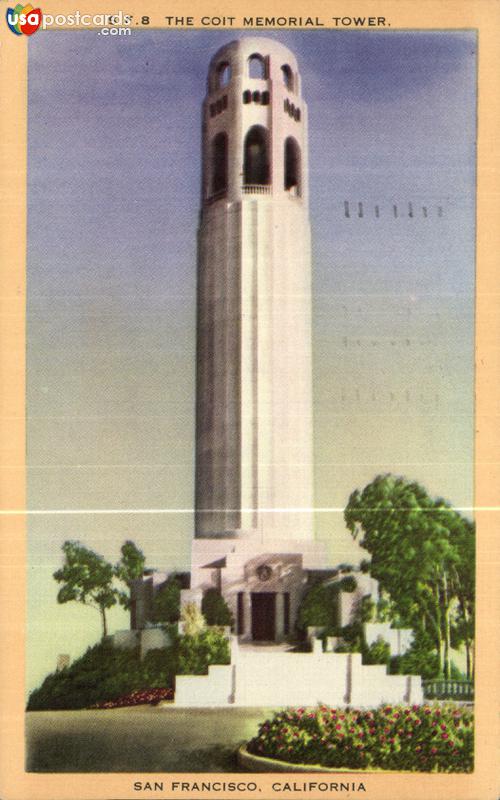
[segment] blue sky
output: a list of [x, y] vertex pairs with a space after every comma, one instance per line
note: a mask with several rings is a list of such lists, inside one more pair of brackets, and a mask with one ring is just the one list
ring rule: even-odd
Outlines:
[[[191, 508], [193, 487], [195, 276], [200, 164], [200, 109], [210, 55], [237, 31], [134, 31], [130, 37], [99, 37], [95, 31], [41, 32], [29, 41], [28, 386], [28, 490], [31, 509], [98, 509]], [[316, 505], [342, 508], [353, 488], [364, 486], [379, 471], [390, 471], [420, 480], [432, 494], [442, 494], [459, 508], [472, 505], [475, 86], [476, 37], [473, 32], [384, 32], [314, 31], [269, 34], [291, 48], [297, 57], [309, 110], [310, 208], [313, 238], [315, 466]], [[30, 682], [52, 669], [58, 652], [77, 653], [98, 635], [99, 620], [89, 610], [57, 606], [52, 571], [59, 566], [61, 543], [76, 537], [114, 561], [124, 538], [133, 538], [146, 552], [150, 564], [172, 568], [188, 566], [192, 516], [86, 514], [33, 517], [30, 526]], [[346, 561], [353, 549], [339, 514], [317, 514], [317, 534], [331, 543], [332, 557]], [[354, 212], [363, 201], [364, 217], [344, 217], [345, 199]], [[76, 633], [67, 644], [68, 625]]]

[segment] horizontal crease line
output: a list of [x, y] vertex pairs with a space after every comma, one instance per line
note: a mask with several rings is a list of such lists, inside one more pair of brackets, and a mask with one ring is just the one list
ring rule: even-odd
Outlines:
[[[254, 513], [277, 514], [300, 513], [344, 513], [345, 507], [313, 507], [311, 508], [244, 508], [196, 509], [192, 508], [178, 509], [49, 509], [38, 509], [26, 510], [14, 509], [0, 510], [0, 514], [5, 516], [24, 515], [32, 516], [41, 515], [58, 515], [113, 514], [177, 514]], [[448, 506], [436, 509], [408, 508], [403, 507], [391, 509], [391, 512], [400, 511], [429, 513], [449, 510], [463, 512], [486, 511], [500, 511], [500, 506], [482, 506], [460, 507]], [[366, 509], [365, 510], [381, 510], [381, 509]]]

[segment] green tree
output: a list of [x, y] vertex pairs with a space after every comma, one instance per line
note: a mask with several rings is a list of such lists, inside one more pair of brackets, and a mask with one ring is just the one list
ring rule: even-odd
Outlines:
[[163, 622], [174, 623], [178, 621], [180, 617], [180, 607], [181, 585], [178, 579], [174, 576], [170, 576], [164, 584], [160, 587], [153, 600], [153, 622]]
[[118, 591], [118, 600], [124, 608], [129, 609], [131, 605], [130, 592], [132, 581], [142, 577], [145, 564], [145, 557], [141, 550], [138, 549], [134, 542], [128, 540], [121, 546], [121, 560], [115, 565], [114, 572], [115, 576], [126, 585], [128, 591]]
[[100, 612], [102, 627], [102, 639], [107, 635], [107, 628], [106, 611], [116, 604], [118, 592], [113, 585], [113, 579], [114, 573], [113, 566], [102, 557], [76, 541], [66, 541], [62, 547], [65, 559], [63, 567], [55, 572], [53, 576], [57, 582], [62, 584], [57, 596], [58, 603], [76, 601], [96, 609]]
[[470, 615], [469, 591], [459, 600], [464, 592], [464, 576], [466, 553], [473, 549], [473, 526], [442, 499], [432, 499], [420, 484], [390, 475], [378, 475], [363, 491], [354, 490], [345, 511], [346, 523], [354, 538], [360, 537], [360, 543], [371, 555], [370, 571], [390, 597], [400, 621], [430, 636], [438, 656], [439, 671], [449, 678], [451, 667], [451, 648], [452, 630], [462, 605]]
[[473, 678], [473, 655], [475, 612], [475, 528], [470, 521], [464, 519], [463, 524], [457, 526], [455, 530], [455, 537], [460, 557], [455, 567], [455, 579], [454, 584], [458, 602], [457, 616], [455, 628], [453, 632], [456, 646], [463, 643], [466, 655], [466, 675], [468, 679]]

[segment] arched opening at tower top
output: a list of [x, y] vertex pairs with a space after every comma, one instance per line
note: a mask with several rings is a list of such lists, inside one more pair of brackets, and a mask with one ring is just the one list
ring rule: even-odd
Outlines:
[[285, 141], [284, 154], [284, 189], [292, 194], [301, 195], [301, 153], [300, 148], [296, 140], [292, 137], [288, 137]]
[[251, 55], [248, 59], [248, 74], [250, 78], [255, 79], [266, 79], [266, 66], [265, 59], [259, 54], [256, 53]]
[[227, 62], [222, 62], [217, 66], [216, 73], [216, 89], [225, 88], [223, 87], [227, 86], [231, 78], [231, 65]]
[[228, 167], [228, 141], [226, 133], [220, 132], [214, 138], [212, 144], [212, 169], [211, 192], [212, 195], [226, 191], [227, 187]]
[[270, 179], [268, 135], [267, 130], [262, 126], [256, 125], [249, 130], [246, 136], [244, 146], [244, 185], [269, 185]]

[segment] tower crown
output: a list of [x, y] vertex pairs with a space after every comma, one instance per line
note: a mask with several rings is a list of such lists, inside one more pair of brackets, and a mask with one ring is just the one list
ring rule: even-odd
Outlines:
[[307, 200], [307, 185], [304, 177], [307, 173], [307, 109], [301, 94], [301, 80], [295, 56], [290, 50], [274, 40], [261, 37], [250, 37], [231, 42], [217, 51], [210, 63], [207, 82], [207, 93], [203, 106], [203, 154], [202, 207], [218, 201], [236, 202], [249, 195], [254, 199], [283, 199], [287, 197], [302, 203]]

